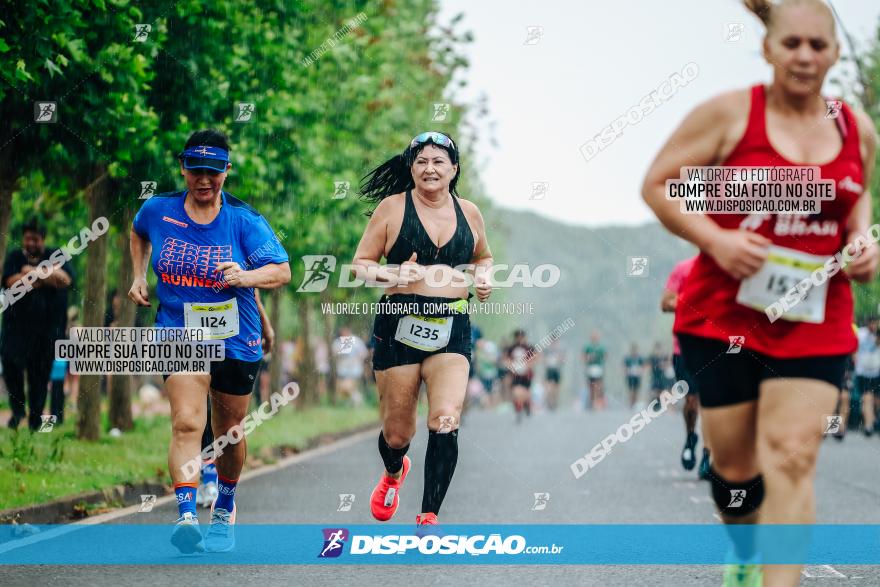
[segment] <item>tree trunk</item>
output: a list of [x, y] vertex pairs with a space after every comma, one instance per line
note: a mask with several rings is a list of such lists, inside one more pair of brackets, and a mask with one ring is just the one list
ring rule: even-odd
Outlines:
[[288, 382], [281, 382], [281, 375], [283, 357], [281, 351], [282, 338], [280, 331], [280, 310], [282, 298], [283, 288], [279, 287], [271, 291], [270, 297], [271, 301], [271, 306], [269, 310], [269, 319], [276, 336], [274, 349], [272, 351], [272, 359], [269, 370], [270, 376], [270, 381], [269, 392], [270, 394], [281, 390]]
[[306, 297], [302, 296], [297, 304], [297, 311], [299, 319], [300, 336], [298, 337], [302, 342], [303, 348], [301, 354], [301, 361], [297, 369], [299, 377], [300, 395], [302, 399], [302, 405], [312, 405], [316, 403], [317, 393], [314, 353], [311, 347], [310, 334], [310, 305]]
[[[327, 392], [330, 405], [336, 405], [336, 356], [333, 350], [333, 346], [335, 327], [332, 314], [322, 312], [323, 337], [327, 348], [329, 372], [327, 378]], [[321, 293], [322, 303], [331, 303], [332, 301], [329, 292], [326, 290]]]
[[[0, 264], [6, 260], [6, 248], [9, 244], [8, 236], [9, 232], [9, 221], [12, 215], [12, 194], [18, 187], [19, 178], [26, 174], [26, 166], [23, 160], [28, 154], [22, 152], [21, 145], [7, 144], [0, 152]], [[17, 126], [12, 119], [0, 120], [0, 133], [5, 137], [14, 137], [21, 133], [16, 131]]]
[[[87, 251], [87, 264], [83, 300], [83, 327], [103, 327], [106, 292], [106, 266], [109, 237], [105, 234], [89, 244]], [[78, 438], [86, 440], [97, 440], [100, 436], [100, 409], [101, 401], [100, 388], [102, 375], [82, 375], [80, 381], [80, 387], [77, 402], [78, 413], [77, 430]], [[90, 185], [86, 192], [90, 219], [94, 220], [108, 214], [111, 188], [111, 181], [106, 175], [105, 169], [99, 167], [97, 177], [104, 177]]]
[[[124, 295], [125, 289], [129, 287], [133, 278], [133, 268], [129, 250], [129, 232], [134, 215], [134, 209], [127, 204], [121, 211], [121, 224], [119, 228], [118, 243], [119, 249], [122, 253], [117, 291], [118, 295], [122, 296], [119, 313], [115, 318], [115, 327], [134, 327], [136, 306], [128, 301]], [[111, 379], [108, 391], [109, 398], [109, 417], [110, 427], [125, 431], [133, 429], [133, 421], [131, 397], [134, 380], [134, 375], [115, 375]]]
[[17, 187], [18, 179], [9, 179], [17, 176], [15, 171], [4, 167], [4, 171], [0, 175], [0, 263], [5, 261], [8, 240], [7, 236], [11, 217], [11, 205], [12, 195]]

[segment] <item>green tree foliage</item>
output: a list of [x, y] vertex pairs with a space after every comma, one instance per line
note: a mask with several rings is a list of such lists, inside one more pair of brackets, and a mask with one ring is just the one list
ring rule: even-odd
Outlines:
[[[880, 128], [880, 24], [875, 37], [867, 48], [858, 52], [854, 59], [858, 72], [856, 79], [852, 84], [854, 94], [860, 102], [859, 106], [869, 114], [874, 123], [875, 128]], [[875, 280], [868, 284], [854, 286], [856, 304], [855, 311], [857, 319], [862, 320], [871, 315], [880, 315], [880, 283]], [[875, 159], [873, 176], [867, 188], [871, 190], [872, 198], [872, 223], [880, 222], [878, 214], [880, 210], [880, 150]]]
[[[176, 156], [192, 131], [213, 126], [230, 134], [233, 166], [226, 189], [255, 206], [283, 236], [294, 274], [290, 287], [278, 299], [300, 331], [311, 320], [313, 332], [334, 329], [334, 321], [318, 316], [319, 295], [294, 293], [303, 277], [302, 254], [334, 254], [340, 263], [349, 262], [366, 223], [365, 204], [355, 197], [359, 180], [369, 169], [403, 149], [413, 135], [430, 128], [448, 131], [466, 144], [462, 134], [467, 105], [458, 102], [452, 88], [457, 75], [467, 64], [460, 49], [470, 36], [456, 31], [457, 22], [439, 23], [436, 0], [332, 1], [261, 0], [253, 3], [195, 0], [130, 2], [126, 0], [63, 0], [7, 3], [0, 22], [0, 251], [5, 247], [6, 225], [37, 211], [50, 221], [50, 245], [63, 242], [101, 213], [110, 217], [114, 230], [89, 248], [82, 275], [88, 277], [73, 297], [84, 306], [84, 325], [102, 325], [107, 287], [128, 291], [126, 251], [115, 245], [127, 233], [131, 214], [140, 204], [141, 181], [155, 181], [159, 192], [182, 188]], [[82, 386], [89, 403], [80, 405], [80, 437], [98, 438], [97, 377]], [[58, 120], [51, 125], [34, 122], [34, 102], [56, 101]], [[329, 289], [323, 299], [374, 298], [379, 294], [370, 290]], [[236, 121], [240, 102], [255, 106], [250, 121]], [[350, 182], [346, 197], [334, 199], [335, 182]], [[450, 105], [444, 120], [432, 120], [437, 103]], [[465, 194], [474, 171], [465, 168]], [[110, 420], [127, 421], [123, 412]], [[302, 384], [306, 397], [314, 386]], [[299, 332], [278, 332], [286, 338]]]

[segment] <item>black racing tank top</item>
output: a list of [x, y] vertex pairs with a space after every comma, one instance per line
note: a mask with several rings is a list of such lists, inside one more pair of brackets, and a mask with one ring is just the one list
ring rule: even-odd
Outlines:
[[439, 248], [434, 244], [418, 217], [412, 197], [411, 190], [407, 190], [404, 216], [399, 235], [387, 256], [388, 264], [399, 265], [409, 260], [414, 251], [417, 255], [417, 263], [423, 265], [444, 264], [453, 267], [470, 263], [473, 257], [474, 245], [474, 237], [456, 196], [452, 197], [456, 215], [456, 229], [451, 239]]

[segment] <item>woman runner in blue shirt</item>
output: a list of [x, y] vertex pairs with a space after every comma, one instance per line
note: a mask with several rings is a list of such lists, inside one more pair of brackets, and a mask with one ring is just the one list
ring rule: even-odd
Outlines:
[[128, 295], [135, 304], [150, 306], [146, 277], [148, 259], [158, 279], [156, 292], [159, 302], [155, 326], [173, 328], [210, 326], [210, 338], [224, 340], [225, 360], [212, 362], [209, 373], [176, 373], [166, 376], [166, 389], [171, 406], [172, 436], [168, 461], [180, 512], [171, 541], [181, 552], [228, 551], [234, 547], [235, 489], [247, 451], [244, 437], [228, 443], [216, 460], [219, 493], [212, 509], [211, 525], [203, 543], [196, 515], [196, 495], [199, 469], [186, 464], [200, 461], [201, 436], [206, 422], [206, 395], [211, 397], [213, 430], [219, 438], [243, 421], [261, 362], [261, 323], [253, 288], [272, 289], [290, 282], [289, 259], [266, 220], [254, 209], [222, 189], [230, 167], [227, 136], [215, 130], [202, 130], [191, 135], [178, 159], [187, 190], [154, 195], [144, 203], [134, 219], [130, 242], [135, 277]]

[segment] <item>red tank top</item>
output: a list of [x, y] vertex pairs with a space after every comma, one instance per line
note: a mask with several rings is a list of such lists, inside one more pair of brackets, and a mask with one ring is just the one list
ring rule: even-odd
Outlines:
[[[680, 295], [673, 329], [676, 334], [689, 334], [728, 342], [730, 336], [745, 336], [744, 347], [776, 358], [788, 358], [850, 354], [856, 350], [857, 342], [852, 329], [853, 300], [849, 279], [841, 270], [829, 280], [824, 322], [820, 324], [783, 320], [770, 321], [765, 313], [737, 304], [736, 298], [740, 282], [721, 269], [708, 254], [700, 252]], [[822, 202], [820, 214], [809, 215], [759, 215], [709, 214], [721, 228], [750, 230], [768, 238], [776, 245], [827, 258], [833, 257], [845, 244], [847, 218], [855, 203], [863, 192], [863, 169], [857, 125], [852, 111], [843, 103], [838, 125], [843, 139], [843, 147], [833, 160], [820, 166], [822, 179], [834, 179], [836, 186], [836, 200]], [[791, 166], [798, 165], [781, 156], [770, 144], [766, 131], [764, 85], [752, 87], [750, 114], [745, 134], [722, 165], [731, 166]]]

